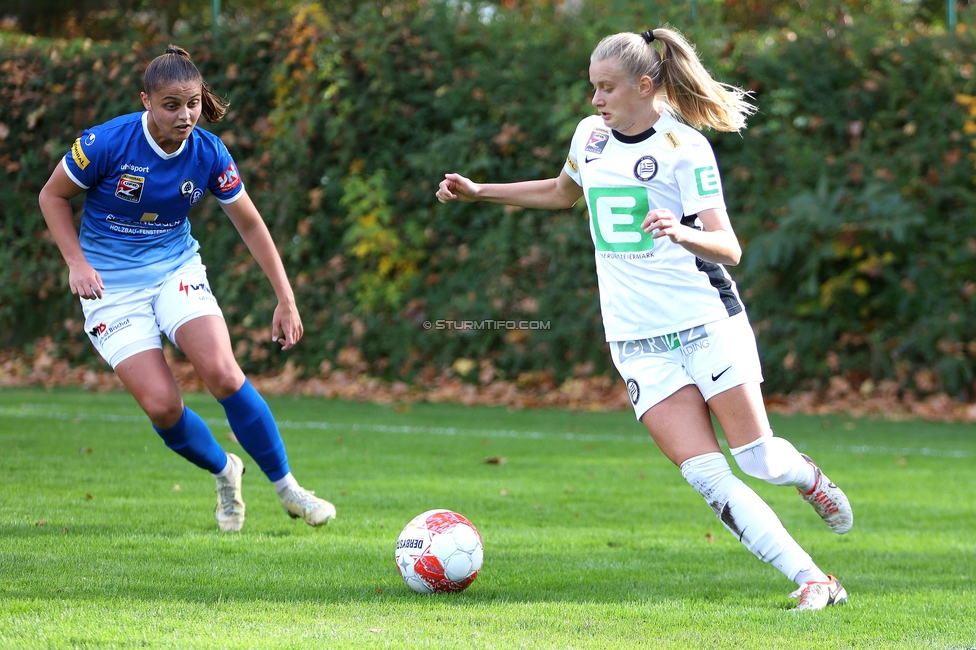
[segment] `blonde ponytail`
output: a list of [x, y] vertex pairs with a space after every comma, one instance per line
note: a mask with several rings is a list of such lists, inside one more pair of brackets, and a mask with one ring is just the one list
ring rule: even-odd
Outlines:
[[[646, 75], [651, 79], [657, 92], [663, 93], [666, 103], [678, 117], [698, 129], [706, 127], [721, 131], [736, 132], [745, 128], [747, 117], [755, 113], [756, 107], [747, 101], [751, 94], [735, 86], [716, 81], [700, 62], [693, 46], [677, 32], [667, 28], [659, 28], [639, 34], [621, 33], [606, 37], [597, 45], [591, 56], [591, 62], [613, 59], [618, 61], [635, 81]], [[662, 44], [660, 54], [651, 43], [656, 41]]]

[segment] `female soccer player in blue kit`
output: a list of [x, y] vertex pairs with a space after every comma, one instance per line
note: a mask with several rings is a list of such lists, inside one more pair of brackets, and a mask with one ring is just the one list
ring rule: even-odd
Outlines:
[[[268, 405], [245, 377], [233, 354], [228, 329], [210, 287], [188, 219], [188, 211], [208, 190], [214, 195], [270, 281], [278, 299], [272, 322], [272, 338], [288, 350], [302, 337], [303, 327], [290, 284], [266, 225], [245, 190], [234, 161], [219, 138], [196, 126], [201, 115], [212, 123], [223, 118], [228, 104], [213, 93], [185, 50], [172, 45], [146, 68], [141, 96], [145, 111], [122, 116], [83, 132], [57, 166], [38, 197], [42, 214], [69, 268], [70, 290], [82, 300], [86, 333], [142, 408], [168, 448], [216, 476], [216, 520], [221, 531], [239, 531], [245, 520], [245, 506], [241, 497], [242, 460], [221, 448], [202, 418], [185, 406], [172, 373], [163, 356], [160, 335], [164, 334], [185, 354], [209, 390], [222, 405], [236, 438], [273, 484], [288, 515], [318, 527], [335, 517], [335, 506], [299, 486], [290, 471], [284, 444]], [[85, 191], [80, 233], [76, 231], [69, 199]]]
[[[700, 63], [691, 45], [671, 29], [655, 29], [640, 34], [622, 33], [604, 38], [592, 53], [589, 72], [597, 114], [583, 119], [577, 127], [565, 165], [557, 178], [504, 184], [478, 184], [456, 173], [446, 174], [435, 196], [442, 202], [479, 200], [531, 208], [566, 209], [585, 196], [594, 245], [602, 314], [612, 358], [627, 387], [637, 415], [666, 456], [678, 466], [684, 478], [703, 496], [725, 526], [752, 552], [797, 583], [798, 610], [814, 610], [847, 601], [847, 592], [835, 578], [824, 573], [794, 540], [768, 505], [750, 488], [733, 475], [713, 429], [711, 413], [717, 417], [739, 467], [748, 475], [779, 485], [794, 486], [836, 533], [847, 533], [854, 521], [847, 496], [786, 440], [773, 436], [761, 397], [761, 369], [754, 335], [735, 284], [723, 266], [737, 264], [742, 253], [726, 211], [717, 164], [708, 140], [688, 124], [738, 132], [754, 109], [741, 90], [715, 81]], [[661, 42], [661, 53], [651, 44]]]

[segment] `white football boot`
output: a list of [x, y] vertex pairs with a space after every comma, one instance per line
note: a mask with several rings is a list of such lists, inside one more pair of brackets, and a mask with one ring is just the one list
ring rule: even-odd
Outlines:
[[292, 518], [302, 518], [309, 525], [316, 526], [325, 524], [336, 517], [336, 510], [333, 504], [315, 496], [314, 493], [298, 486], [285, 488], [279, 495], [283, 507]]
[[835, 577], [828, 575], [828, 582], [809, 581], [788, 596], [792, 598], [800, 598], [794, 611], [805, 610], [820, 610], [832, 605], [847, 603], [848, 599], [847, 592]]
[[841, 534], [848, 532], [853, 526], [853, 514], [850, 502], [842, 490], [833, 483], [807, 455], [800, 454], [806, 461], [815, 468], [816, 480], [814, 487], [807, 493], [797, 488], [802, 499], [811, 504], [817, 513], [834, 532]]
[[215, 512], [219, 529], [225, 532], [236, 532], [241, 530], [245, 517], [245, 505], [242, 499], [242, 477], [245, 469], [240, 458], [232, 453], [227, 453], [228, 463], [231, 467], [227, 476], [216, 478], [216, 486], [217, 500]]

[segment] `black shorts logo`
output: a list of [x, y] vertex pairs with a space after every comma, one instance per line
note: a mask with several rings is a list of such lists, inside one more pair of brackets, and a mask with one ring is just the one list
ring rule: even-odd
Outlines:
[[640, 389], [637, 381], [631, 378], [626, 381], [627, 388], [632, 402], [635, 406], [638, 402], [640, 397]]

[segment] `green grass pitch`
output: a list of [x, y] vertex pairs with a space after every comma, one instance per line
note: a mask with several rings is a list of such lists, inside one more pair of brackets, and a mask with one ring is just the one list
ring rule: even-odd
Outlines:
[[[792, 613], [792, 583], [748, 553], [724, 528], [628, 413], [583, 413], [419, 404], [398, 408], [305, 398], [270, 398], [298, 481], [337, 504], [338, 518], [319, 530], [287, 517], [265, 477], [232, 439], [218, 403], [204, 395], [189, 395], [186, 402], [209, 421], [218, 440], [245, 459], [246, 524], [240, 534], [221, 534], [214, 523], [214, 479], [166, 449], [128, 394], [5, 389], [0, 398], [0, 648], [758, 648], [976, 648], [976, 506], [976, 432], [971, 425], [855, 420], [842, 416], [773, 418], [775, 431], [812, 456], [849, 495], [855, 508], [855, 528], [844, 537], [831, 533], [794, 491], [747, 479], [823, 569], [840, 577], [850, 594], [850, 603], [820, 612]], [[462, 594], [421, 596], [410, 591], [397, 575], [393, 557], [396, 537], [410, 518], [430, 508], [451, 508], [470, 518], [485, 539], [485, 563], [479, 578]]]

